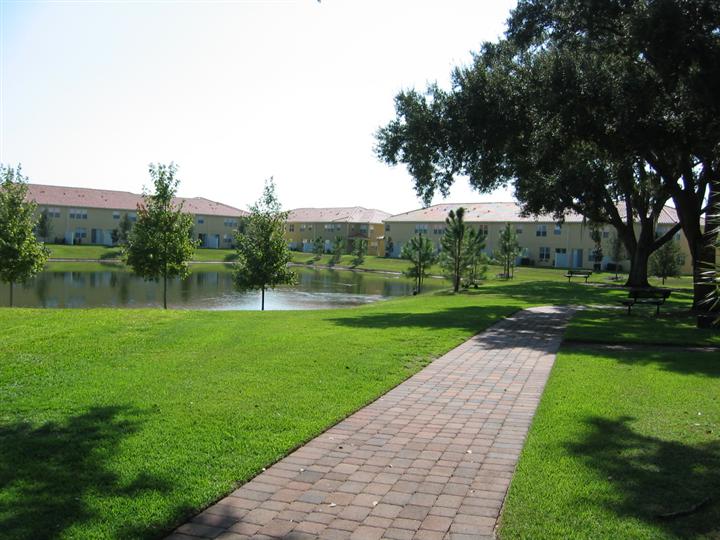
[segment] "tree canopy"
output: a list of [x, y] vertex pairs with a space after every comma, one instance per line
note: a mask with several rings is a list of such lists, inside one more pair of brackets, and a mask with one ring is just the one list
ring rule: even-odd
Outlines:
[[404, 272], [405, 276], [413, 279], [415, 284], [415, 292], [419, 294], [421, 290], [424, 279], [429, 275], [429, 269], [437, 259], [432, 241], [424, 235], [420, 234], [411, 238], [401, 249], [401, 257], [410, 261], [411, 267]]
[[[526, 213], [552, 212], [559, 220], [567, 211], [576, 211], [595, 222], [612, 224], [618, 231], [633, 262], [628, 284], [647, 284], [647, 260], [651, 252], [671, 239], [677, 228], [656, 239], [654, 228], [666, 202], [672, 197], [689, 244], [697, 273], [701, 261], [714, 261], [713, 238], [702, 231], [703, 198], [717, 199], [720, 185], [720, 3], [710, 0], [608, 0], [601, 2], [579, 2], [572, 0], [520, 0], [512, 13], [504, 40], [484, 44], [470, 65], [454, 69], [450, 91], [431, 85], [425, 92], [403, 91], [395, 98], [396, 118], [377, 132], [377, 155], [389, 164], [405, 163], [415, 180], [416, 192], [427, 204], [438, 190], [444, 196], [457, 177], [466, 176], [471, 185], [483, 193], [511, 182]], [[635, 219], [642, 225], [638, 235], [633, 229]]]
[[445, 221], [446, 225], [445, 231], [441, 241], [442, 250], [439, 261], [441, 266], [446, 272], [452, 281], [454, 292], [458, 292], [460, 287], [462, 277], [467, 264], [466, 242], [469, 228], [464, 220], [465, 209], [461, 207], [456, 210], [450, 210], [448, 216]]
[[37, 241], [35, 231], [37, 223], [36, 213], [36, 205], [32, 202], [27, 200], [27, 178], [22, 176], [21, 167], [13, 168], [0, 165], [0, 281], [10, 283], [10, 305], [13, 306], [13, 284], [25, 282], [42, 270], [50, 254], [43, 244]]
[[236, 288], [241, 291], [261, 290], [261, 310], [265, 308], [265, 290], [284, 284], [293, 284], [297, 278], [287, 265], [293, 260], [284, 235], [288, 212], [283, 212], [276, 194], [273, 177], [266, 181], [262, 195], [255, 204], [250, 207], [250, 215], [242, 218], [236, 240], [238, 257], [234, 267], [234, 279]]
[[188, 263], [192, 258], [198, 243], [192, 239], [193, 215], [183, 212], [183, 204], [177, 205], [173, 201], [179, 181], [176, 177], [177, 167], [172, 163], [168, 165], [158, 164], [150, 164], [149, 171], [154, 187], [154, 193], [147, 192], [143, 194], [143, 202], [137, 209], [137, 220], [128, 237], [124, 250], [125, 261], [135, 273], [146, 279], [163, 280], [163, 307], [167, 309], [167, 282], [169, 278], [186, 277], [189, 273]]

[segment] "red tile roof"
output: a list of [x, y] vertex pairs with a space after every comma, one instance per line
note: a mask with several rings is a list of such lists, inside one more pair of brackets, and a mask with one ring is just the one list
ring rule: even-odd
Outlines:
[[[59, 206], [79, 208], [92, 208], [126, 210], [135, 210], [142, 201], [142, 196], [132, 192], [83, 188], [28, 184], [28, 199], [35, 201], [38, 205], [49, 206]], [[236, 217], [249, 214], [239, 209], [200, 197], [193, 198], [174, 198], [174, 204], [184, 203], [184, 211], [198, 215], [229, 217]]]
[[361, 207], [340, 207], [336, 208], [300, 208], [289, 211], [288, 222], [327, 223], [381, 223], [390, 216], [390, 214], [376, 209], [368, 209]]
[[[440, 204], [395, 215], [384, 220], [388, 222], [444, 222], [450, 210], [456, 210], [460, 207], [465, 207], [465, 220], [469, 222], [545, 222], [552, 223], [556, 221], [551, 214], [535, 216], [521, 216], [521, 206], [515, 202], [486, 202], [484, 203], [456, 203]], [[666, 206], [660, 216], [659, 223], [668, 224], [673, 224], [678, 221], [676, 212], [674, 208]], [[583, 216], [575, 213], [570, 213], [565, 216], [565, 223], [583, 222]]]

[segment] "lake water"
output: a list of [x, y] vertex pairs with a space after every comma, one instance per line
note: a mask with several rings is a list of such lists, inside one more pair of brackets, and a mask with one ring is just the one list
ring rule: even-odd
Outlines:
[[[122, 267], [111, 265], [99, 265], [96, 271], [65, 271], [69, 265], [65, 264], [61, 271], [46, 270], [24, 285], [14, 285], [14, 305], [23, 307], [72, 308], [107, 307], [157, 307], [162, 305], [162, 284], [143, 280]], [[298, 267], [293, 269], [298, 275], [298, 284], [292, 288], [282, 287], [266, 292], [266, 310], [290, 310], [347, 307], [373, 302], [384, 298], [411, 295], [413, 290], [413, 281], [398, 276], [374, 273], [310, 269]], [[202, 270], [194, 270], [186, 280], [175, 280], [168, 283], [168, 307], [182, 309], [239, 310], [260, 309], [260, 292], [240, 294], [234, 290], [229, 267], [222, 265], [210, 271], [206, 264]], [[447, 282], [437, 279], [427, 279], [424, 291], [446, 288]], [[0, 283], [0, 306], [9, 306], [9, 286]]]

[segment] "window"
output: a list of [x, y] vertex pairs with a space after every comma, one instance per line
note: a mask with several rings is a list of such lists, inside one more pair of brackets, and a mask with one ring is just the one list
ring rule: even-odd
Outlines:
[[76, 239], [85, 238], [87, 237], [87, 233], [85, 228], [77, 228], [75, 231], [74, 236]]
[[603, 230], [602, 233], [602, 238], [608, 238], [610, 234], [611, 233], [607, 230]]
[[367, 235], [368, 231], [368, 225], [366, 224], [361, 224], [359, 227], [359, 232], [362, 234]]
[[520, 226], [516, 226], [515, 232], [517, 233], [515, 234], [522, 234], [523, 232], [523, 228]]
[[550, 248], [548, 247], [540, 247], [539, 250], [539, 260], [542, 261], [549, 261], [550, 257]]
[[416, 235], [417, 234], [427, 234], [428, 228], [427, 224], [416, 224], [414, 230]]
[[112, 218], [115, 220], [119, 220], [120, 218], [120, 212], [118, 211], [113, 211]]
[[478, 226], [478, 231], [486, 236], [488, 235], [488, 230], [489, 232], [488, 225], [484, 224]]
[[203, 224], [205, 223], [204, 216], [197, 216], [197, 223], [199, 224]]
[[546, 237], [547, 235], [547, 225], [545, 224], [539, 224], [537, 227], [536, 232], [536, 236], [539, 237]]
[[437, 225], [433, 227], [433, 234], [438, 235], [443, 235], [445, 232], [445, 227], [440, 225]]
[[561, 235], [562, 231], [562, 224], [560, 223], [556, 223], [554, 227], [554, 235]]
[[385, 230], [386, 232], [390, 232], [391, 228], [391, 227], [390, 223], [386, 223], [385, 226]]
[[305, 231], [306, 229], [306, 224], [301, 224], [300, 227], [300, 231]]
[[325, 224], [324, 227], [326, 231], [340, 231], [342, 225], [338, 224], [330, 223], [329, 224]]
[[55, 218], [60, 218], [60, 208], [54, 207], [46, 208], [48, 217]]
[[556, 254], [566, 254], [567, 252], [566, 248], [556, 248], [555, 251]]
[[70, 219], [87, 220], [87, 210], [85, 209], [77, 209], [71, 208], [69, 212], [69, 215]]
[[135, 222], [137, 221], [137, 214], [134, 212], [129, 212], [128, 215], [129, 220], [134, 223]]
[[295, 231], [295, 227], [294, 224], [289, 224], [288, 226], [288, 230], [289, 232], [293, 232]]
[[224, 226], [226, 227], [233, 228], [237, 228], [238, 224], [238, 220], [231, 218], [226, 218], [224, 221]]

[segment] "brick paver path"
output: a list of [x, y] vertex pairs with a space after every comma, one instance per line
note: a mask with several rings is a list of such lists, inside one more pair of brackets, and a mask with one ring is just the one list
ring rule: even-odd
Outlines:
[[475, 540], [492, 536], [521, 448], [553, 363], [570, 309], [549, 307], [524, 310], [463, 343], [373, 403], [344, 420], [264, 472], [175, 531], [172, 540], [206, 538], [237, 540], [248, 538], [321, 539], [432, 539]]

